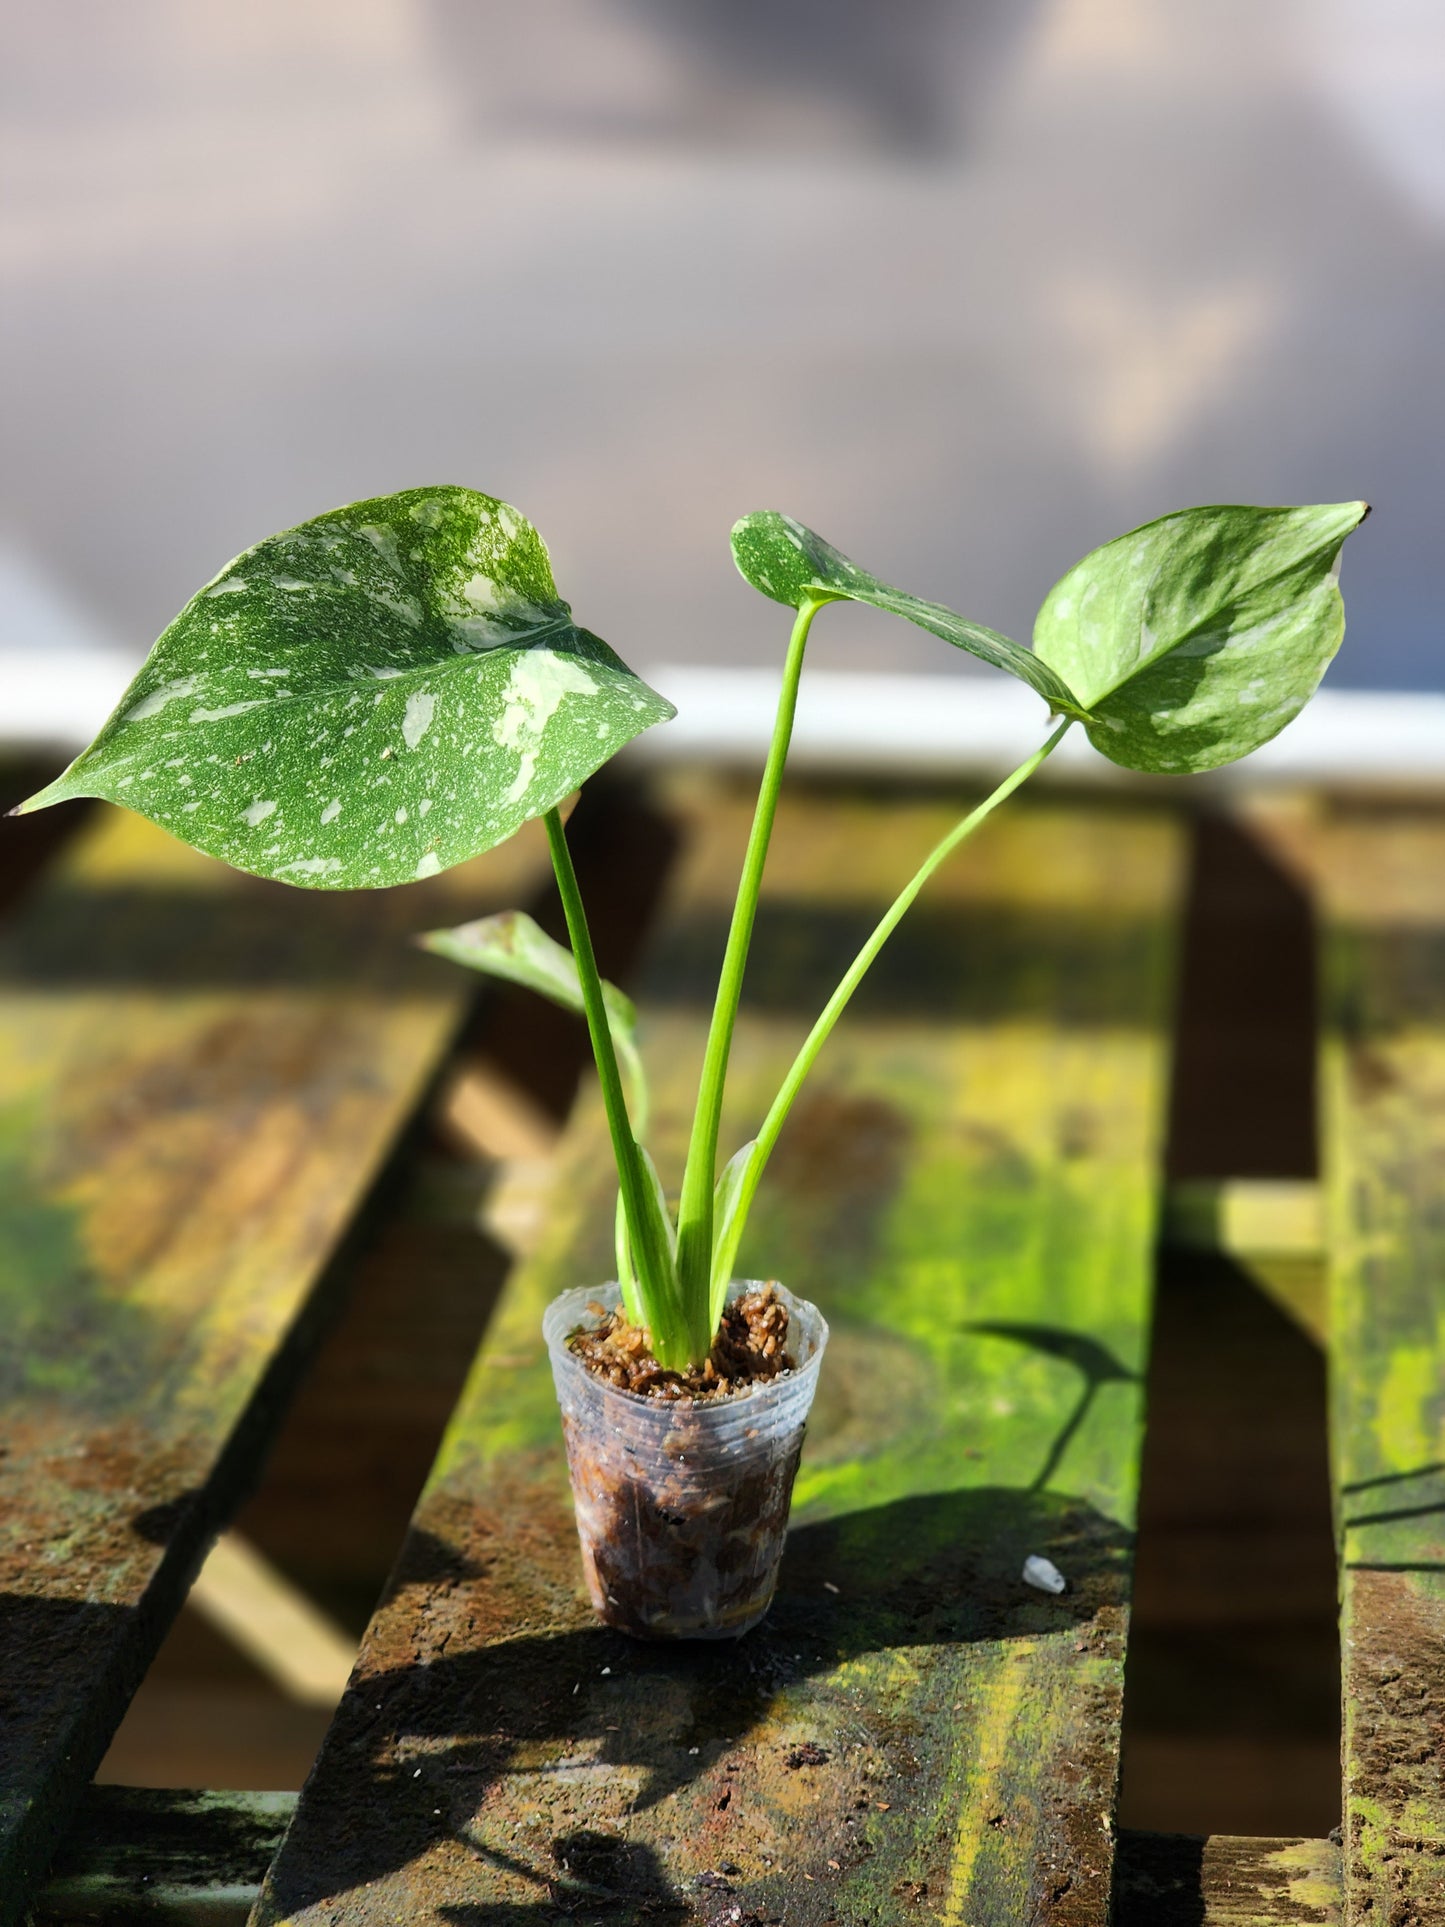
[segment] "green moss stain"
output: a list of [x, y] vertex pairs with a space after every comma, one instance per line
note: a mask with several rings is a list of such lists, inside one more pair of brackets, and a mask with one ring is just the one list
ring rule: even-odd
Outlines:
[[1439, 966], [1445, 929], [1437, 886], [1445, 858], [1445, 822], [1433, 811], [1357, 815], [1341, 808], [1311, 846], [1322, 886], [1327, 1027], [1321, 1057], [1329, 1269], [1333, 1463], [1341, 1543], [1347, 1918], [1445, 1918], [1445, 1809], [1433, 1736], [1445, 1718], [1445, 1297], [1445, 1220], [1439, 1208], [1439, 1174], [1445, 1151], [1445, 989]]

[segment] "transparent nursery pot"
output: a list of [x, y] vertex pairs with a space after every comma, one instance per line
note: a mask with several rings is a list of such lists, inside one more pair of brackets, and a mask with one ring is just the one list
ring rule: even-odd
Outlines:
[[[616, 1388], [588, 1372], [565, 1342], [578, 1327], [596, 1322], [588, 1305], [616, 1306], [621, 1293], [615, 1285], [564, 1292], [549, 1305], [543, 1322], [561, 1414], [585, 1574], [592, 1603], [602, 1621], [635, 1636], [660, 1640], [738, 1637], [763, 1619], [773, 1596], [786, 1530], [791, 1494], [828, 1329], [818, 1308], [775, 1285], [789, 1313], [788, 1347], [795, 1369], [737, 1394], [705, 1400], [656, 1400]], [[728, 1300], [757, 1287], [755, 1281], [734, 1281]]]

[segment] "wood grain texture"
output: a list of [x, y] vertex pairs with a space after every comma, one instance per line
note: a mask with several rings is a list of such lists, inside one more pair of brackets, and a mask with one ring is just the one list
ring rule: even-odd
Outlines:
[[1220, 1835], [1205, 1837], [1124, 1831], [1119, 1842], [1113, 1927], [1306, 1927], [1342, 1927], [1341, 1849], [1330, 1840], [1254, 1838]]
[[36, 1927], [69, 1922], [118, 1927], [124, 1922], [169, 1923], [169, 1927], [242, 1927], [295, 1806], [294, 1793], [207, 1792], [98, 1787], [88, 1791], [31, 1916]]
[[0, 1284], [7, 1334], [0, 1365], [6, 1452], [0, 1464], [0, 1921], [17, 1918], [210, 1540], [254, 1476], [271, 1422], [297, 1371], [318, 1309], [315, 1287], [469, 1003], [473, 984], [412, 950], [406, 934], [460, 908], [496, 907], [539, 875], [537, 840], [412, 893], [323, 899], [234, 876], [124, 813], [104, 810], [64, 856], [0, 944]]
[[1332, 1446], [1341, 1549], [1347, 1919], [1392, 1927], [1436, 1927], [1445, 1922], [1445, 1178], [1445, 812], [1405, 807], [1366, 809], [1341, 804], [1274, 822], [1277, 843], [1314, 879], [1321, 923], [1325, 1007], [1321, 1086], [1330, 1278]]
[[[556, 1290], [608, 1274], [612, 1192], [598, 1107], [581, 1107], [542, 1242], [510, 1285], [441, 1451], [401, 1560], [255, 1918], [258, 1923], [527, 1923], [549, 1919], [666, 1921], [1101, 1923], [1107, 1918], [1127, 1581], [1158, 1176], [1178, 843], [1170, 823], [1126, 808], [1019, 806], [970, 846], [899, 936], [832, 1043], [779, 1149], [740, 1268], [777, 1276], [821, 1302], [834, 1329], [799, 1483], [784, 1577], [769, 1621], [736, 1646], [646, 1647], [597, 1627], [585, 1604], [539, 1317]], [[798, 1037], [889, 891], [952, 818], [940, 805], [803, 796], [782, 809], [737, 1043], [727, 1143], [754, 1128]], [[711, 986], [747, 816], [732, 793], [680, 792], [688, 843], [641, 992], [664, 1183], [676, 1183]], [[1070, 1580], [1060, 1599], [1021, 1584], [1027, 1553], [1051, 1556]]]

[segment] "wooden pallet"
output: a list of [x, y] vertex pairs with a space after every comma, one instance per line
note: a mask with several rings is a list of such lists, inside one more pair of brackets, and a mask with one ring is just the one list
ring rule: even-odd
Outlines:
[[[407, 914], [389, 898], [313, 899], [231, 875], [122, 812], [104, 812], [69, 850], [6, 933], [0, 952], [0, 1179], [8, 1340], [2, 1355], [5, 1453], [0, 1463], [0, 1643], [0, 1919], [18, 1919], [214, 1534], [252, 1484], [267, 1440], [327, 1311], [327, 1271], [467, 1009], [468, 987], [406, 943]], [[480, 899], [499, 908], [538, 867], [535, 837], [428, 899], [433, 917]]]
[[[301, 1351], [308, 1307], [381, 1159], [441, 1061], [464, 991], [404, 958], [392, 899], [367, 900], [318, 979], [296, 902], [197, 865], [166, 943], [148, 910], [172, 847], [114, 822], [69, 857], [14, 932], [2, 1020], [10, 1037], [24, 1315], [34, 1320], [21, 1412], [37, 1428], [8, 1556], [30, 1589], [7, 1637], [29, 1724], [0, 1735], [11, 1853], [3, 1919], [20, 1919], [71, 1815], [40, 1918], [118, 1917], [141, 1900], [164, 1917], [276, 1923], [630, 1921], [1080, 1923], [1445, 1920], [1440, 1880], [1442, 1330], [1430, 1132], [1439, 1126], [1441, 865], [1445, 828], [1335, 815], [1268, 826], [1316, 883], [1330, 961], [1324, 1064], [1338, 1489], [1346, 1507], [1347, 1844], [1115, 1835], [1118, 1743], [1184, 831], [1157, 808], [1019, 804], [941, 876], [840, 1031], [793, 1123], [742, 1257], [817, 1296], [834, 1328], [779, 1597], [767, 1624], [735, 1649], [649, 1649], [596, 1628], [584, 1606], [538, 1318], [553, 1291], [607, 1273], [610, 1200], [601, 1117], [585, 1100], [568, 1130], [538, 1245], [508, 1284], [311, 1779], [299, 1800], [85, 1792], [100, 1751], [210, 1536], [230, 1511]], [[783, 808], [737, 1048], [730, 1136], [748, 1134], [825, 982], [950, 810], [903, 797], [813, 794]], [[733, 791], [696, 781], [663, 798], [684, 839], [640, 989], [665, 1169], [675, 1165], [746, 811]], [[166, 964], [195, 940], [197, 890], [245, 899], [207, 966]], [[1046, 1553], [1070, 1580], [1058, 1600], [1022, 1585], [1025, 1555]], [[257, 987], [255, 917], [274, 902], [275, 974]], [[456, 884], [479, 909], [517, 890], [495, 867]], [[76, 1080], [43, 1140], [26, 1125], [45, 1086]], [[122, 1429], [138, 1442], [121, 1478], [86, 1470]], [[259, 1044], [279, 1013], [310, 1041], [267, 1057]], [[241, 1148], [291, 1129], [260, 1177]], [[243, 1025], [234, 1059], [204, 1046], [224, 1020]], [[78, 928], [105, 938], [57, 973]], [[89, 1083], [107, 1011], [118, 1044]], [[1275, 1283], [1319, 1311], [1286, 1262]], [[184, 1161], [198, 1111], [207, 1148]]]

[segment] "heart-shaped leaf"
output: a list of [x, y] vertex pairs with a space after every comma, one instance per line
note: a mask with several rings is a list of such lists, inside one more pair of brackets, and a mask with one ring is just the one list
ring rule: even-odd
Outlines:
[[257, 544], [222, 571], [170, 624], [97, 740], [24, 809], [87, 794], [133, 807], [187, 842], [244, 870], [315, 888], [393, 885], [437, 872], [495, 845], [553, 806], [639, 732], [675, 712], [598, 638], [573, 623], [536, 530], [510, 505], [461, 487], [415, 489], [338, 509]]
[[1309, 700], [1343, 636], [1344, 616], [1336, 580], [1341, 545], [1369, 510], [1362, 502], [1301, 507], [1213, 506], [1182, 511], [1156, 520], [1095, 550], [1064, 576], [1047, 597], [1035, 625], [1035, 653], [1065, 677], [1088, 711], [1088, 735], [1103, 755], [1128, 768], [1175, 773], [1205, 770], [1237, 760], [1279, 732]]
[[773, 511], [744, 516], [731, 531], [734, 560], [745, 580], [769, 598], [797, 609], [805, 600], [845, 599], [866, 603], [903, 618], [1029, 684], [1057, 714], [1081, 715], [1081, 709], [1064, 678], [1034, 653], [995, 631], [966, 620], [945, 606], [916, 598], [871, 576], [801, 523]]

